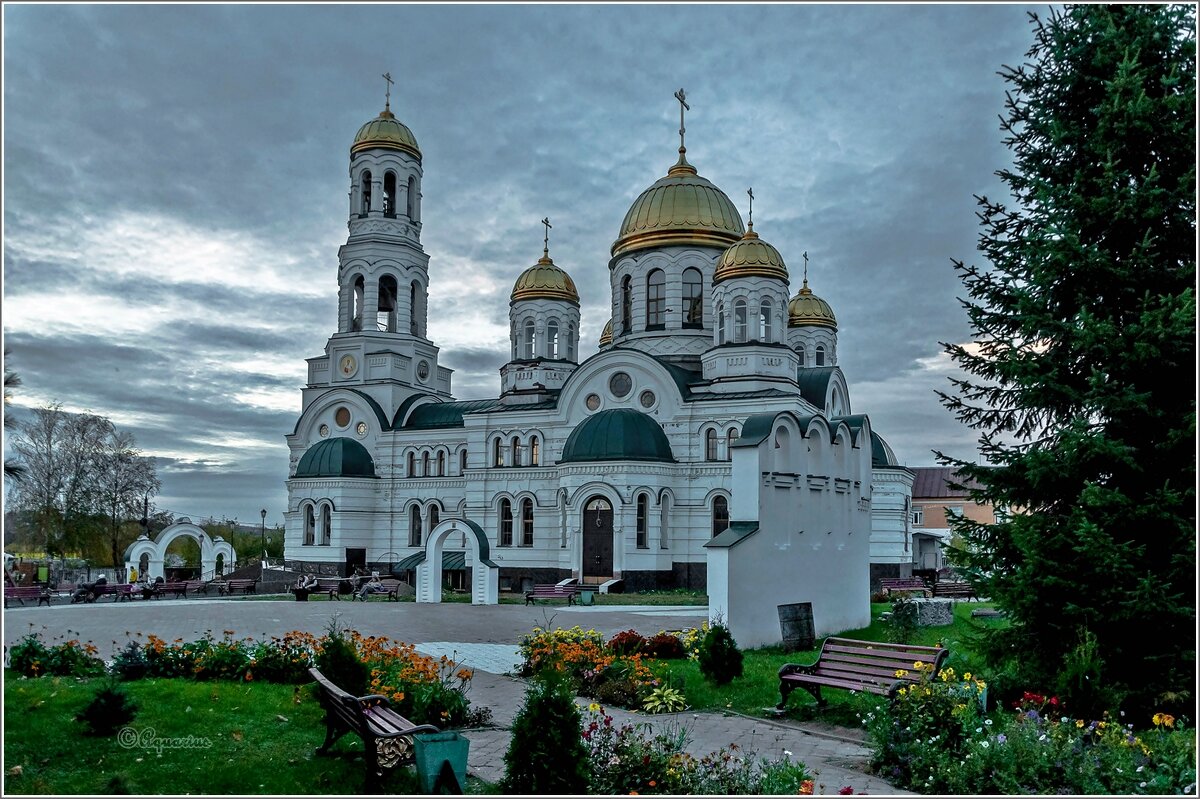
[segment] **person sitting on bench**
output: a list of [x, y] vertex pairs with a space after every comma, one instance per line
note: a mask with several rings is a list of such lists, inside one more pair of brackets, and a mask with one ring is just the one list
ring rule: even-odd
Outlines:
[[386, 590], [381, 581], [378, 572], [372, 572], [371, 578], [363, 584], [358, 593], [357, 598], [362, 601], [367, 601], [369, 594], [377, 592], [385, 592]]
[[72, 603], [83, 602], [91, 603], [95, 601], [97, 597], [97, 593], [96, 589], [107, 584], [107, 577], [102, 573], [94, 583], [85, 583], [80, 586], [73, 595], [71, 601]]

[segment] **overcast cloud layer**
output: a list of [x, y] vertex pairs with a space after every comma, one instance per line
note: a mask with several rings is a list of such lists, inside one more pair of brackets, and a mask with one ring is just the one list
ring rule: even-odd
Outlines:
[[974, 194], [1003, 195], [994, 171], [1009, 164], [997, 125], [1005, 91], [997, 69], [1020, 62], [1032, 38], [1024, 6], [33, 6], [4, 5], [4, 337], [23, 384], [15, 401], [26, 408], [54, 402], [108, 416], [160, 462], [161, 507], [192, 516], [282, 519], [288, 458], [283, 438], [299, 413], [306, 358], [319, 355], [335, 327], [337, 250], [346, 235], [349, 145], [357, 128], [382, 110], [385, 70], [396, 79], [391, 108], [415, 133], [423, 153], [423, 245], [431, 257], [430, 331], [461, 400], [496, 395], [507, 350], [507, 298], [515, 277], [541, 255], [542, 216], [552, 219], [551, 255], [574, 277], [582, 297], [582, 351], [589, 355], [609, 314], [608, 252], [627, 208], [676, 158], [678, 115], [673, 91], [687, 88], [687, 157], [746, 214], [746, 187], [754, 186], [756, 230], [782, 252], [798, 289], [803, 251], [809, 252], [811, 288], [831, 303], [839, 321], [839, 363], [848, 376], [855, 412], [866, 412], [906, 465], [931, 465], [933, 448], [973, 458], [976, 437], [941, 408], [934, 394], [952, 371], [937, 342], [968, 339], [951, 258], [977, 261]]

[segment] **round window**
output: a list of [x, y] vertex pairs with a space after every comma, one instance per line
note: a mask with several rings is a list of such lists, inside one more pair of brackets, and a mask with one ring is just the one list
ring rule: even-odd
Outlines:
[[641, 392], [639, 399], [641, 404], [644, 408], [650, 408], [656, 403], [656, 397], [653, 391], [647, 390]]
[[365, 436], [368, 430], [368, 425], [364, 422], [359, 422], [356, 427], [356, 431], [359, 436]]
[[322, 437], [328, 437], [330, 434], [330, 427], [326, 424], [322, 424], [319, 428], [319, 435]]
[[632, 391], [632, 381], [629, 375], [623, 372], [616, 372], [610, 379], [609, 384], [609, 388], [612, 394], [618, 399], [626, 397]]
[[585, 400], [586, 407], [591, 411], [595, 411], [600, 407], [601, 401], [599, 395], [593, 393], [587, 396]]
[[429, 378], [430, 372], [430, 366], [427, 361], [421, 360], [417, 366], [417, 378], [423, 382]]
[[348, 408], [341, 406], [335, 412], [335, 422], [339, 427], [344, 428], [350, 424], [351, 418], [351, 414]]

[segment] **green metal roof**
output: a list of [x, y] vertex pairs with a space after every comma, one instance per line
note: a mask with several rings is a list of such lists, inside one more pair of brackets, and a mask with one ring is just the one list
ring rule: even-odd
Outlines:
[[572, 431], [564, 446], [559, 463], [609, 461], [634, 461], [675, 462], [668, 439], [659, 425], [649, 415], [627, 408], [618, 408], [598, 412], [586, 419]]
[[427, 429], [464, 427], [463, 417], [466, 413], [492, 409], [500, 404], [500, 399], [483, 399], [469, 401], [429, 403], [421, 405], [414, 409], [402, 429]]
[[400, 405], [393, 417], [391, 425], [392, 429], [400, 429], [404, 421], [405, 416], [411, 406], [419, 400], [435, 396], [427, 393], [417, 393], [406, 398]]
[[828, 386], [834, 372], [839, 367], [833, 366], [824, 366], [822, 367], [802, 367], [798, 369], [797, 381], [800, 389], [801, 396], [807, 401], [824, 412]]
[[[386, 414], [376, 400], [361, 390], [345, 387], [339, 387], [323, 393], [308, 405], [312, 407], [329, 393], [344, 390], [349, 391], [361, 397], [368, 405], [375, 415], [379, 423], [381, 432], [391, 429], [392, 425], [389, 425]], [[299, 431], [303, 415], [297, 421], [292, 431], [292, 435], [296, 435]]]
[[[460, 571], [466, 569], [466, 554], [462, 552], [443, 552], [442, 559], [442, 571]], [[426, 555], [423, 551], [409, 556], [391, 566], [392, 574], [410, 570], [415, 570], [419, 564], [425, 561]]]
[[731, 445], [735, 447], [748, 447], [760, 445], [769, 435], [774, 425], [776, 418], [783, 414], [790, 414], [798, 423], [801, 430], [801, 435], [805, 435], [809, 424], [814, 417], [810, 415], [800, 415], [787, 411], [780, 411], [755, 414], [747, 418], [743, 423], [741, 433], [737, 440]]
[[896, 467], [899, 465], [896, 459], [894, 452], [884, 439], [872, 430], [871, 437], [872, 463], [872, 468], [883, 468]]
[[343, 437], [336, 437], [318, 442], [309, 448], [301, 458], [294, 475], [297, 478], [340, 477], [376, 477], [372, 457], [363, 445], [356, 441]]
[[783, 397], [795, 397], [794, 393], [772, 388], [750, 391], [719, 393], [697, 393], [690, 396], [690, 401], [697, 402], [727, 400], [760, 399]]
[[759, 525], [758, 521], [733, 521], [727, 529], [704, 544], [703, 547], [722, 548], [732, 547], [759, 530]]

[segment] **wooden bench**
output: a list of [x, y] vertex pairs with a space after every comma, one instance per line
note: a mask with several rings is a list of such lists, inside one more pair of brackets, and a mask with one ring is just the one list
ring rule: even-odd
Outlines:
[[946, 597], [966, 599], [968, 601], [976, 598], [974, 590], [970, 583], [957, 581], [944, 581], [933, 584], [933, 597]]
[[189, 592], [193, 594], [203, 594], [207, 595], [207, 591], [209, 583], [203, 580], [189, 580], [184, 582], [185, 590], [184, 597]]
[[[779, 670], [781, 700], [777, 709], [785, 709], [789, 694], [797, 687], [803, 688], [813, 695], [821, 707], [826, 704], [820, 692], [822, 686], [893, 696], [898, 689], [906, 684], [925, 681], [929, 675], [938, 672], [949, 653], [945, 648], [863, 641], [829, 636], [825, 641], [816, 662], [810, 665], [786, 663]], [[927, 665], [921, 672], [914, 668], [915, 661]]]
[[534, 586], [533, 590], [525, 593], [525, 600], [527, 606], [537, 599], [559, 599], [566, 598], [569, 605], [573, 605], [580, 589], [577, 585], [540, 584]]
[[134, 585], [126, 583], [127, 584], [107, 584], [100, 586], [96, 586], [93, 592], [97, 600], [102, 596], [111, 595], [114, 597], [114, 602], [123, 601], [128, 601], [134, 599]]
[[416, 733], [439, 732], [437, 727], [427, 724], [416, 725], [392, 709], [388, 699], [380, 695], [356, 697], [333, 684], [317, 668], [309, 668], [309, 674], [318, 684], [325, 713], [326, 733], [325, 741], [317, 750], [318, 755], [326, 754], [332, 744], [346, 732], [353, 732], [362, 738], [367, 769], [365, 790], [372, 793], [379, 791], [384, 770], [413, 760], [412, 737]]
[[166, 594], [171, 594], [177, 597], [183, 596], [185, 599], [188, 588], [188, 582], [168, 582], [159, 584], [154, 587], [154, 592], [155, 598], [160, 598]]
[[[390, 578], [384, 578], [379, 581], [383, 588], [373, 593], [378, 594], [385, 595], [387, 601], [399, 601], [398, 591], [402, 581]], [[357, 593], [352, 596], [358, 597]]]
[[49, 607], [52, 594], [48, 589], [42, 586], [33, 585], [29, 586], [4, 586], [4, 607], [7, 608], [10, 599], [16, 599], [23, 607], [26, 599], [36, 600], [37, 607], [44, 603]]
[[341, 584], [348, 581], [350, 579], [338, 577], [336, 578], [318, 578], [316, 587], [310, 593], [314, 594], [321, 593], [328, 594], [330, 599], [340, 601], [341, 595]]
[[929, 597], [929, 588], [923, 581], [918, 578], [880, 578], [880, 590], [886, 595], [890, 596], [894, 593], [915, 593], [920, 592], [924, 596]]
[[248, 578], [246, 579], [232, 579], [225, 581], [220, 590], [221, 594], [231, 595], [236, 592], [240, 591], [246, 594], [255, 593], [258, 580]]

